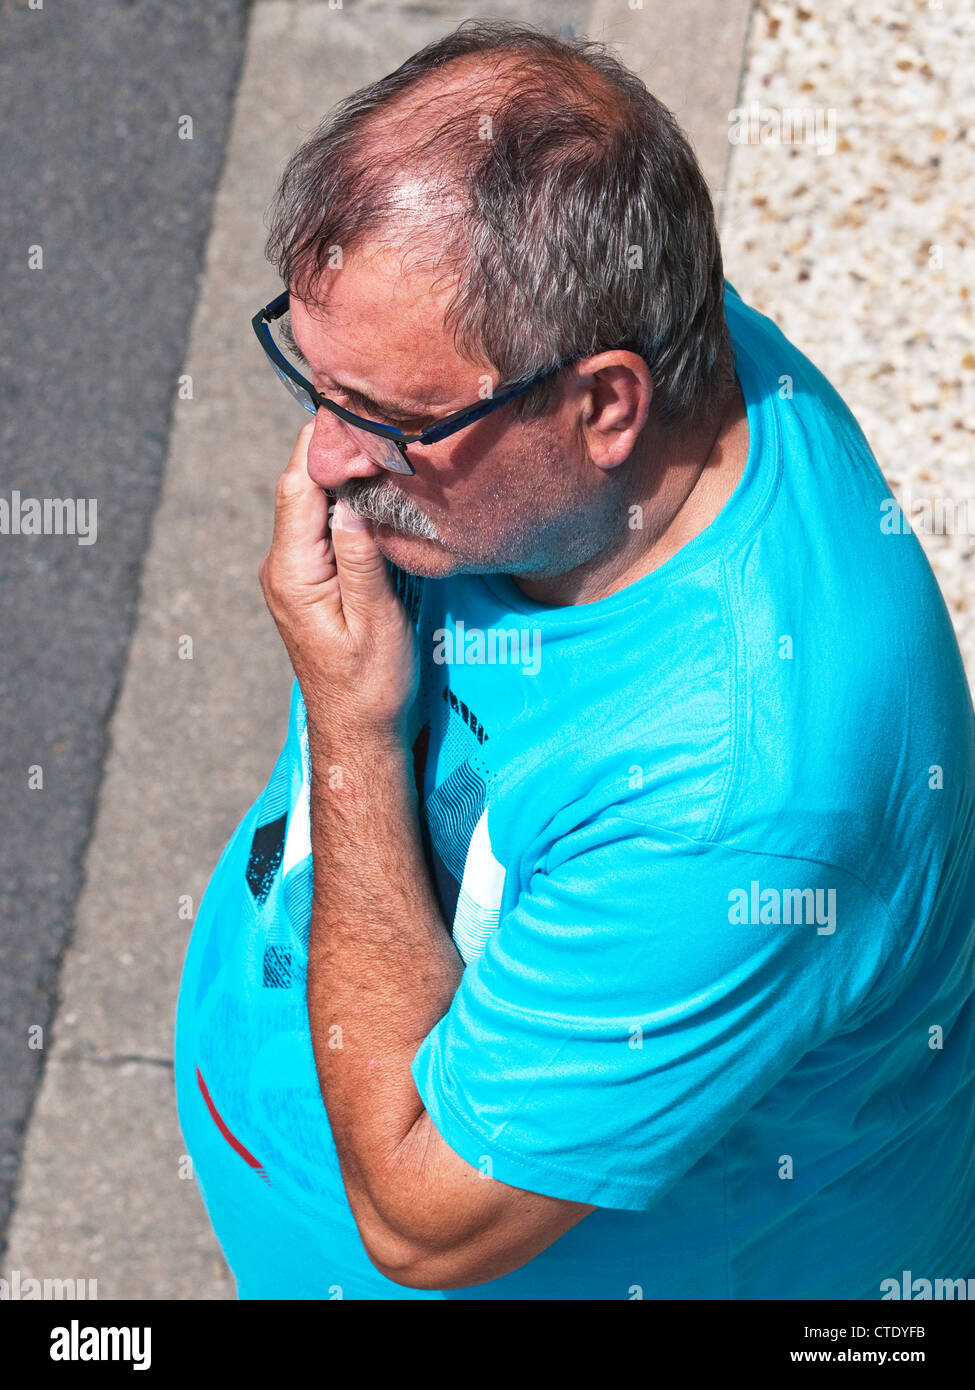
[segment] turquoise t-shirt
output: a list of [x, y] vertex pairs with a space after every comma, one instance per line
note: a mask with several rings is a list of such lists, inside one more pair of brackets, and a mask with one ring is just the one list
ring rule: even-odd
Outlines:
[[177, 1012], [176, 1079], [181, 1127], [213, 1225], [244, 1298], [634, 1299], [882, 1298], [884, 1279], [975, 1276], [975, 719], [956, 641], [935, 579], [846, 406], [814, 366], [728, 286], [726, 309], [749, 419], [749, 457], [738, 487], [713, 523], [655, 571], [599, 602], [551, 609], [532, 601], [505, 575], [466, 575], [435, 581], [394, 574], [417, 626], [422, 663], [414, 752], [427, 863], [465, 971], [451, 1006], [420, 1046], [410, 1069], [422, 1101], [447, 1144], [474, 1167], [507, 1184], [600, 1208], [515, 1273], [465, 1290], [413, 1291], [381, 1277], [365, 1255], [348, 1206], [313, 1059], [304, 993], [311, 882], [305, 711], [295, 686], [287, 740], [268, 786], [239, 827], [214, 873], [191, 936]]

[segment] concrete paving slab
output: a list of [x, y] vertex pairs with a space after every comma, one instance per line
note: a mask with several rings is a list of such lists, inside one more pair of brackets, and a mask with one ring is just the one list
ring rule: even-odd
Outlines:
[[31, 1128], [30, 1159], [17, 1210], [14, 1241], [0, 1273], [10, 1284], [16, 1269], [22, 1282], [26, 1278], [96, 1280], [97, 1299], [233, 1299], [237, 1293], [213, 1238], [178, 1128], [170, 1067], [135, 1061], [106, 1064], [51, 1059], [44, 1073], [44, 1122]]

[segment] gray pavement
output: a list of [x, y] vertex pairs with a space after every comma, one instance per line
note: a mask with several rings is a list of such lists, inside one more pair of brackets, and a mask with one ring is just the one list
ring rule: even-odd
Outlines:
[[[102, 0], [67, 0], [37, 10], [6, 0], [0, 13], [0, 120], [4, 195], [0, 202], [0, 228], [5, 282], [3, 334], [0, 338], [0, 497], [96, 499], [94, 543], [82, 545], [72, 535], [0, 535], [0, 617], [3, 633], [0, 699], [0, 1243], [5, 1231], [23, 1135], [48, 1049], [27, 1044], [51, 1039], [60, 958], [70, 933], [107, 745], [107, 723], [119, 690], [134, 619], [138, 583], [167, 450], [169, 428], [244, 45], [246, 0], [211, 0], [207, 6], [175, 6], [156, 0], [133, 6]], [[178, 119], [193, 115], [193, 139], [178, 138]], [[42, 768], [43, 788], [28, 787], [28, 768]], [[40, 247], [42, 265], [30, 269], [31, 247]]]
[[[256, 583], [256, 568], [270, 538], [273, 484], [289, 453], [302, 417], [268, 371], [250, 333], [248, 318], [276, 289], [263, 255], [263, 215], [284, 161], [330, 105], [346, 92], [389, 70], [467, 14], [451, 5], [348, 4], [341, 10], [297, 0], [260, 0], [251, 13], [246, 55], [186, 353], [165, 379], [165, 469], [142, 572], [137, 618], [114, 716], [74, 926], [59, 979], [59, 1009], [45, 1049], [46, 1068], [25, 1144], [5, 1266], [23, 1276], [97, 1278], [99, 1297], [227, 1299], [234, 1291], [188, 1171], [175, 1115], [170, 1069], [173, 1012], [190, 923], [178, 914], [182, 897], [197, 906], [210, 873], [233, 828], [267, 779], [285, 732], [290, 671]], [[735, 100], [748, 16], [747, 0], [697, 0], [679, 9], [647, 0], [642, 11], [617, 3], [562, 5], [546, 0], [529, 18], [553, 30], [564, 26], [613, 43], [689, 128], [715, 189], [721, 190], [728, 150], [725, 115]], [[62, 645], [55, 669], [34, 677], [56, 709], [75, 699], [73, 672], [102, 651], [100, 631], [68, 620], [54, 592], [34, 588], [11, 617], [27, 633], [41, 607]], [[37, 1070], [23, 1033], [53, 989], [55, 956], [50, 953], [45, 973], [23, 974], [11, 998], [19, 1022], [4, 1026], [9, 1066], [30, 1084]], [[88, 332], [88, 352], [127, 357], [129, 337]], [[157, 299], [134, 298], [127, 332], [136, 351], [139, 320], [155, 326]], [[132, 504], [125, 471], [119, 464], [103, 490], [116, 498], [114, 517]], [[32, 921], [21, 889], [13, 896], [10, 938], [18, 941]], [[6, 694], [11, 729], [23, 744], [24, 687]], [[156, 492], [149, 491], [127, 572], [133, 582]], [[92, 790], [105, 747], [102, 723], [87, 735]], [[65, 882], [57, 944], [66, 941], [78, 876]], [[50, 841], [42, 853], [34, 903], [46, 905], [44, 874], [57, 861]], [[472, 13], [527, 17], [522, 5], [484, 4]], [[192, 377], [193, 399], [173, 400], [174, 372]], [[121, 626], [122, 598], [111, 594], [106, 603], [109, 624]], [[153, 153], [146, 158], [153, 178], [165, 184], [167, 166]], [[92, 795], [74, 806], [82, 830], [91, 814]], [[132, 425], [112, 459], [133, 456]], [[117, 671], [131, 627], [113, 637]], [[96, 585], [82, 556], [74, 584]], [[36, 844], [50, 813], [33, 809]], [[192, 638], [192, 658], [180, 658], [180, 641]], [[105, 387], [89, 413], [100, 421]], [[181, 94], [178, 111], [197, 110]], [[55, 563], [52, 537], [42, 556]], [[111, 693], [98, 706], [104, 721]], [[184, 275], [192, 259], [181, 247]]]

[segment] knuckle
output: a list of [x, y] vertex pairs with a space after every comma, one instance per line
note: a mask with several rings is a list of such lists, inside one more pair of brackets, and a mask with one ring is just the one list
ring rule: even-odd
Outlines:
[[294, 470], [289, 469], [280, 475], [277, 481], [275, 490], [276, 501], [279, 505], [288, 502], [300, 489], [300, 481]]
[[259, 578], [266, 594], [276, 593], [279, 587], [279, 577], [277, 569], [273, 561], [273, 557], [269, 555], [262, 563], [259, 572]]

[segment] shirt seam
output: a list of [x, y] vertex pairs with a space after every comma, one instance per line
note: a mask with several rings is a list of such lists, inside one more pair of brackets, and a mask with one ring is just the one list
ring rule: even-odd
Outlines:
[[702, 840], [644, 820], [621, 808], [617, 813], [621, 818], [667, 837], [677, 836], [689, 843], [699, 845], [702, 849], [719, 847], [738, 854], [785, 860], [796, 863], [811, 864], [834, 871], [847, 877], [858, 883], [881, 908], [887, 921], [894, 932], [901, 929], [886, 901], [867, 881], [850, 869], [831, 861], [801, 854], [786, 854], [744, 845], [734, 845], [725, 840]]
[[[469, 1136], [492, 1147], [511, 1159], [521, 1169], [530, 1174], [537, 1170], [584, 1183], [592, 1178], [592, 1172], [581, 1172], [538, 1158], [527, 1159], [521, 1151], [509, 1148], [496, 1137], [492, 1137], [478, 1128], [469, 1117], [456, 1108], [446, 1085], [440, 1058], [436, 1050], [432, 1050], [432, 1059], [438, 1084], [437, 1098], [440, 1104]], [[592, 1197], [559, 1200], [589, 1201], [593, 1205], [605, 1204], [605, 1196], [645, 1202], [646, 1189], [620, 1183], [617, 1179], [599, 1177], [599, 1190], [604, 1196], [604, 1203], [596, 1203]], [[659, 1197], [655, 1192], [651, 1200], [651, 1206]], [[637, 1210], [648, 1210], [647, 1205], [641, 1205]]]

